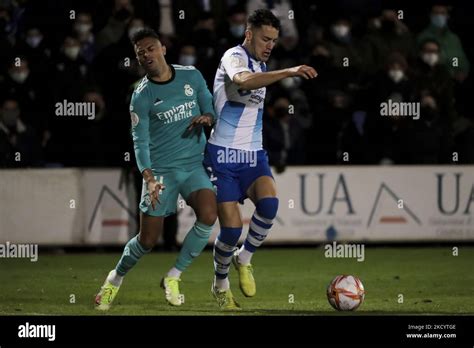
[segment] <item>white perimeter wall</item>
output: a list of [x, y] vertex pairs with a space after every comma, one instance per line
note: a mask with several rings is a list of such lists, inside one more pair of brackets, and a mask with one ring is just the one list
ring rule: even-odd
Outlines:
[[[423, 241], [474, 240], [474, 166], [379, 166], [313, 167], [289, 167], [283, 174], [275, 175], [280, 203], [278, 216], [266, 242], [285, 243], [322, 242], [335, 238], [341, 241], [380, 241], [384, 242]], [[136, 208], [133, 185], [126, 185], [119, 169], [90, 170], [86, 169], [44, 169], [40, 170], [0, 170], [0, 243], [35, 243], [51, 245], [122, 245], [137, 231], [134, 215]], [[194, 222], [194, 215], [190, 207], [179, 208], [179, 225], [178, 240], [182, 241]], [[254, 209], [253, 205], [248, 199], [242, 209], [245, 232]], [[217, 224], [209, 242], [214, 241], [219, 229]]]

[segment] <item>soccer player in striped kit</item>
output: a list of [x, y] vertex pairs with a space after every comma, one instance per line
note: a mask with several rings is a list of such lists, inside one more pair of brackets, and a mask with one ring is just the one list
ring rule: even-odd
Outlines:
[[[276, 71], [267, 72], [266, 64], [277, 41], [280, 29], [280, 22], [271, 11], [260, 9], [249, 16], [243, 44], [232, 48], [225, 52], [216, 73], [214, 84], [214, 106], [217, 116], [217, 122], [212, 131], [206, 150], [204, 164], [210, 178], [217, 190], [218, 213], [221, 229], [214, 245], [214, 265], [215, 275], [211, 290], [219, 306], [224, 309], [240, 309], [231, 291], [228, 276], [230, 266], [232, 262], [238, 271], [240, 289], [246, 297], [253, 297], [256, 293], [256, 287], [251, 260], [253, 254], [262, 243], [269, 232], [278, 209], [275, 183], [268, 162], [266, 151], [262, 147], [262, 118], [266, 86], [288, 77], [298, 76], [308, 79], [316, 78], [317, 72], [311, 67], [303, 65]], [[246, 198], [250, 198], [256, 208], [251, 220], [250, 227], [244, 244], [238, 250], [237, 245], [242, 232], [242, 222], [239, 206]]]

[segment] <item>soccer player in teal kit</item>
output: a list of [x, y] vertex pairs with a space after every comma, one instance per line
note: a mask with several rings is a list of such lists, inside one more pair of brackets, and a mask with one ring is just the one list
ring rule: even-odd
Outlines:
[[183, 304], [179, 289], [180, 275], [201, 252], [206, 245], [217, 217], [216, 199], [213, 187], [202, 165], [204, 148], [207, 141], [201, 125], [211, 125], [214, 117], [212, 97], [200, 72], [191, 66], [170, 65], [165, 61], [166, 47], [161, 45], [158, 35], [152, 29], [143, 29], [132, 38], [138, 61], [147, 73], [135, 89], [131, 101], [130, 110], [132, 122], [132, 134], [137, 163], [144, 180], [140, 208], [141, 212], [140, 233], [128, 242], [121, 258], [115, 268], [109, 274], [95, 300], [96, 308], [100, 310], [108, 310], [117, 294], [124, 276], [137, 262], [140, 258], [152, 249], [163, 229], [163, 220], [165, 216], [175, 213], [179, 193], [194, 210], [197, 220], [185, 238], [179, 255], [175, 264], [161, 280], [161, 285], [165, 292], [165, 297], [169, 304], [176, 306]]

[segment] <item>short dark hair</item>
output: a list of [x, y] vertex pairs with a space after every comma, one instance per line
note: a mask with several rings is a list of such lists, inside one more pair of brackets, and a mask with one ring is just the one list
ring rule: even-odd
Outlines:
[[439, 41], [433, 38], [425, 38], [420, 42], [419, 47], [420, 50], [423, 49], [424, 46], [429, 43], [433, 43], [437, 45], [439, 51], [441, 51], [441, 45]]
[[131, 41], [134, 45], [138, 43], [141, 40], [145, 38], [154, 38], [158, 40], [160, 40], [158, 33], [152, 29], [148, 28], [144, 28], [136, 33], [132, 36]]
[[259, 9], [255, 11], [248, 17], [248, 18], [247, 22], [249, 26], [256, 28], [260, 28], [264, 25], [268, 25], [273, 27], [278, 30], [280, 30], [281, 26], [280, 20], [269, 10], [267, 9]]

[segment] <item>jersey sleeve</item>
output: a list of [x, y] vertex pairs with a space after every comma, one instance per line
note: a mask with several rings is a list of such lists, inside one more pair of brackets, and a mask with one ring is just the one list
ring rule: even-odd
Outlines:
[[214, 119], [216, 118], [215, 111], [213, 105], [213, 98], [208, 88], [205, 80], [200, 71], [196, 70], [197, 74], [198, 86], [198, 102], [201, 114], [211, 114]]
[[141, 173], [144, 169], [151, 168], [151, 163], [149, 145], [150, 140], [149, 129], [149, 110], [150, 104], [146, 102], [146, 98], [140, 93], [134, 92], [131, 99], [130, 107], [130, 111], [132, 123], [132, 137], [134, 144], [134, 148], [137, 165]]
[[245, 56], [239, 51], [235, 50], [233, 51], [229, 51], [225, 53], [221, 61], [221, 65], [224, 70], [229, 77], [232, 82], [233, 78], [236, 74], [243, 72], [251, 72], [250, 68], [248, 67], [248, 63]]

